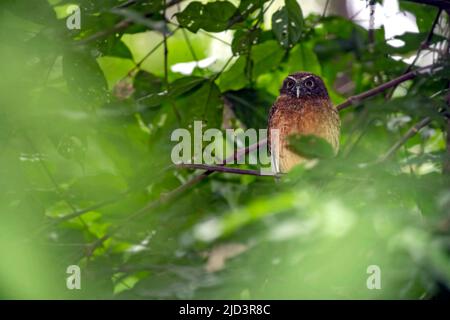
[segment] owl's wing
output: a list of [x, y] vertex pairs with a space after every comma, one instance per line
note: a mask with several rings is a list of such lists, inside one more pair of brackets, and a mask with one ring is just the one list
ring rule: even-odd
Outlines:
[[275, 154], [277, 152], [272, 152], [271, 147], [271, 130], [269, 130], [273, 127], [272, 120], [273, 116], [275, 112], [278, 108], [277, 106], [277, 102], [275, 102], [272, 106], [269, 112], [268, 119], [268, 124], [267, 143], [267, 147], [270, 154], [272, 167], [272, 171], [275, 173], [279, 173], [280, 172], [279, 163], [279, 155]]
[[268, 120], [268, 124], [267, 128], [268, 128], [267, 138], [267, 142], [269, 153], [271, 152], [271, 147], [270, 149], [271, 144], [270, 143], [271, 139], [270, 130], [272, 127], [272, 119], [275, 112], [277, 108], [277, 103], [275, 102], [272, 106], [269, 111]]

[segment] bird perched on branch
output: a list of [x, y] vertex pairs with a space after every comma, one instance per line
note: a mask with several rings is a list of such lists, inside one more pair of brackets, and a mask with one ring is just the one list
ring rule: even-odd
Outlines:
[[[330, 144], [335, 154], [337, 153], [339, 147], [340, 121], [338, 112], [331, 101], [324, 83], [321, 78], [311, 73], [302, 72], [289, 75], [284, 81], [280, 90], [280, 94], [270, 110], [268, 122], [269, 134], [269, 146], [274, 137], [271, 133], [271, 129], [278, 129], [279, 137], [279, 150], [278, 159], [274, 159], [277, 172], [287, 172], [295, 165], [302, 162], [305, 158], [292, 151], [289, 145], [289, 141], [288, 137], [292, 135], [307, 136], [315, 136], [323, 139]], [[272, 149], [272, 159], [274, 153]]]

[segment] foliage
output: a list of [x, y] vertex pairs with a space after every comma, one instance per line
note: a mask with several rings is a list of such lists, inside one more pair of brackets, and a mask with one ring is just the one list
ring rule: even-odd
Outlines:
[[[342, 126], [340, 151], [336, 157], [330, 157], [328, 145], [317, 139], [301, 138], [293, 143], [318, 160], [314, 166], [301, 165], [279, 179], [216, 172], [185, 188], [177, 189], [202, 171], [174, 167], [169, 156], [175, 143], [169, 139], [174, 128], [192, 129], [194, 120], [202, 120], [208, 128], [266, 128], [268, 111], [286, 74], [301, 70], [321, 75], [336, 106], [350, 96], [400, 76], [408, 66], [390, 55], [406, 57], [415, 53], [428, 33], [437, 10], [433, 7], [402, 1], [402, 7], [417, 16], [420, 33], [400, 36], [406, 46], [396, 48], [385, 44], [383, 29], [376, 29], [374, 50], [369, 50], [368, 32], [348, 19], [332, 15], [302, 14], [303, 1], [283, 0], [271, 17], [266, 10], [274, 1], [253, 0], [231, 1], [183, 1], [141, 0], [123, 8], [125, 1], [61, 0], [15, 0], [0, 4], [0, 106], [0, 209], [0, 297], [5, 298], [302, 298], [431, 298], [450, 285], [449, 224], [450, 193], [448, 176], [442, 173], [446, 159], [445, 140], [449, 66], [438, 73], [419, 76], [397, 88], [389, 102], [382, 93], [340, 112]], [[427, 115], [433, 121], [383, 162], [376, 161], [413, 125]], [[75, 264], [82, 268], [82, 290], [66, 290], [66, 267]], [[67, 6], [76, 3], [81, 9], [81, 30], [69, 30], [66, 26]], [[379, 265], [382, 271], [382, 290], [367, 290], [368, 265]], [[177, 64], [204, 60], [213, 52], [218, 59], [208, 67], [198, 62], [189, 74], [176, 71]], [[223, 30], [232, 37], [224, 43], [215, 39]], [[443, 36], [434, 36], [431, 43], [443, 42]], [[255, 169], [255, 165], [239, 165], [243, 169]]]

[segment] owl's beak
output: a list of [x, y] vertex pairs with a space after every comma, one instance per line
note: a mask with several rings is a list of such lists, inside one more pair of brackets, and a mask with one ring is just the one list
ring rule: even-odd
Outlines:
[[300, 86], [296, 86], [296, 95], [298, 99], [300, 95]]

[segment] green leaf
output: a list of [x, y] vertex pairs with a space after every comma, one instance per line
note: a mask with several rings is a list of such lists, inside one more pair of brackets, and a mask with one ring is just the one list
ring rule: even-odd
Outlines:
[[259, 9], [263, 10], [263, 5], [269, 0], [241, 0], [238, 8], [240, 12], [240, 14], [244, 17], [246, 17], [250, 14]]
[[235, 32], [232, 43], [231, 47], [234, 55], [243, 55], [247, 53], [251, 48], [254, 44], [258, 42], [258, 38], [261, 32], [261, 29], [254, 30], [240, 29]]
[[95, 102], [97, 104], [102, 104], [107, 99], [107, 82], [101, 69], [94, 56], [88, 52], [83, 51], [69, 51], [71, 52], [66, 52], [63, 58], [63, 74], [66, 81], [73, 94], [86, 100]]
[[235, 62], [233, 66], [219, 77], [219, 83], [222, 91], [235, 90], [241, 89], [247, 85], [249, 79], [246, 75], [250, 74], [253, 79], [255, 79], [261, 75], [270, 72], [277, 67], [278, 67], [283, 57], [284, 53], [275, 40], [270, 40], [254, 46], [251, 53], [251, 63], [247, 63], [247, 57], [242, 56]]
[[300, 39], [303, 28], [303, 17], [301, 9], [299, 5], [296, 0], [285, 0], [285, 6], [281, 8], [273, 14], [272, 19], [272, 29], [276, 37], [282, 46], [287, 49], [292, 47]]
[[311, 72], [317, 74], [321, 74], [321, 67], [318, 59], [312, 48], [312, 43], [299, 43], [290, 51], [289, 58], [287, 65], [289, 72], [306, 71]]
[[193, 91], [203, 83], [208, 80], [205, 79], [205, 78], [193, 76], [187, 76], [189, 77], [184, 77], [176, 80], [171, 84], [170, 89], [170, 95], [174, 98], [187, 92], [192, 91]]
[[300, 155], [307, 158], [319, 158], [324, 159], [331, 158], [335, 156], [335, 152], [332, 146], [324, 139], [314, 135], [292, 135], [288, 137], [289, 147], [295, 152]]
[[253, 71], [252, 76], [255, 78], [265, 73], [268, 73], [272, 70], [278, 67], [283, 57], [284, 53], [282, 49], [278, 46], [275, 40], [270, 40], [257, 45], [252, 49]]
[[269, 112], [269, 109], [275, 100], [275, 97], [261, 90], [249, 89], [244, 89], [237, 91], [230, 91], [225, 94], [226, 98], [230, 101], [233, 107], [233, 110], [239, 120], [248, 128], [262, 129], [267, 128], [267, 116]]
[[175, 14], [181, 26], [195, 33], [200, 29], [211, 32], [220, 32], [226, 30], [230, 25], [230, 19], [237, 13], [237, 8], [228, 1], [219, 1], [208, 3], [204, 5], [200, 2], [194, 1], [189, 4], [182, 12]]
[[219, 83], [220, 89], [224, 92], [230, 90], [238, 90], [246, 86], [248, 80], [245, 76], [246, 58], [240, 56], [230, 69], [223, 73], [219, 78]]
[[133, 58], [132, 54], [130, 50], [127, 46], [123, 41], [119, 40], [120, 41], [115, 42], [111, 49], [106, 53], [107, 55], [112, 56], [128, 59], [132, 60]]
[[154, 75], [146, 72], [139, 72], [135, 81], [135, 97], [142, 103], [147, 106], [151, 107], [159, 105], [165, 101], [169, 97], [173, 99], [186, 93], [196, 91], [203, 83], [207, 81], [205, 78], [193, 76], [184, 77], [176, 80], [170, 84], [170, 90], [168, 94], [163, 88], [162, 80]]
[[217, 85], [209, 81], [203, 81], [195, 91], [193, 90], [186, 91], [187, 94], [180, 97], [176, 100], [175, 105], [181, 114], [182, 124], [185, 127], [192, 125], [194, 120], [203, 120], [207, 126], [211, 128], [221, 128], [223, 102], [221, 98], [220, 90], [218, 89]]
[[163, 89], [163, 80], [153, 74], [149, 73], [145, 71], [139, 71], [139, 73], [135, 76], [133, 86], [135, 91], [134, 94], [134, 98], [146, 106], [151, 107], [161, 104], [164, 99], [164, 96], [160, 94]]

